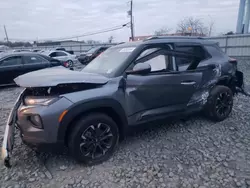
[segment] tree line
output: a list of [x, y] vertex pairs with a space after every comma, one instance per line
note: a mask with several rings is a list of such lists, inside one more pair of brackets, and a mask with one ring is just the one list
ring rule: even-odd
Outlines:
[[[177, 24], [176, 33], [174, 33], [180, 35], [199, 36], [206, 36], [210, 37], [212, 35], [214, 28], [214, 21], [211, 20], [208, 24], [205, 24], [202, 20], [202, 19], [192, 17], [188, 17], [183, 19]], [[154, 35], [158, 36], [161, 35], [168, 35], [171, 31], [173, 34], [173, 30], [171, 28], [167, 27], [162, 27], [154, 32]], [[232, 31], [230, 31], [226, 33], [222, 33], [221, 35], [231, 35], [235, 33]]]

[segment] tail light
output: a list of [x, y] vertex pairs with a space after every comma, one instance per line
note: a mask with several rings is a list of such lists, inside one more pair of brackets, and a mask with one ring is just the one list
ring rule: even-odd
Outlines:
[[233, 64], [232, 65], [232, 73], [234, 73], [234, 75], [237, 70], [237, 60], [233, 58], [229, 58], [229, 63]]
[[229, 59], [229, 63], [232, 63], [237, 65], [237, 60], [233, 58], [230, 57]]

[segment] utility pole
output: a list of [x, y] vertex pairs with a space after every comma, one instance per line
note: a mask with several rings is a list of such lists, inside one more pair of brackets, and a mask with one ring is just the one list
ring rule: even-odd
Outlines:
[[133, 0], [131, 0], [130, 3], [130, 11], [128, 11], [128, 15], [130, 16], [130, 22], [131, 36], [131, 40], [134, 41], [134, 29], [133, 14]]
[[9, 41], [7, 31], [5, 26], [4, 24], [4, 29], [6, 37], [7, 42], [9, 45]]

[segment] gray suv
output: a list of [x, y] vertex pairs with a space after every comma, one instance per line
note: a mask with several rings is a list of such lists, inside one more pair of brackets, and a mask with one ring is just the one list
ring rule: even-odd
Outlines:
[[51, 68], [33, 72], [20, 76], [15, 79], [16, 84], [25, 88], [18, 98], [7, 122], [2, 151], [3, 156], [6, 166], [10, 166], [9, 160], [14, 143], [14, 137], [15, 125], [20, 130], [22, 141], [31, 147], [40, 150], [58, 150], [67, 146], [71, 154], [77, 161], [89, 164], [96, 164], [107, 160], [115, 150], [120, 138], [124, 137], [129, 129], [137, 125], [163, 120], [173, 117], [181, 118], [196, 112], [202, 112], [213, 121], [221, 121], [228, 117], [233, 107], [233, 95], [239, 92], [246, 93], [243, 88], [243, 73], [237, 70], [237, 60], [227, 57], [216, 43], [201, 38], [183, 37], [155, 37], [142, 41], [125, 43], [109, 48], [79, 72], [70, 70], [60, 67]]

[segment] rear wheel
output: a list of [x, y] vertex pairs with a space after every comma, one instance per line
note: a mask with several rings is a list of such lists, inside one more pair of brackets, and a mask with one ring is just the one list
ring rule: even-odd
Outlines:
[[118, 144], [119, 137], [119, 133], [118, 128], [115, 122], [108, 116], [104, 114], [100, 113], [93, 113], [95, 114], [90, 114], [82, 117], [76, 124], [76, 125], [70, 134], [69, 141], [69, 148], [70, 152], [77, 161], [86, 163], [87, 164], [92, 165], [100, 163], [109, 159], [115, 150]]
[[219, 86], [215, 86], [211, 91], [205, 108], [205, 113], [211, 120], [216, 121], [222, 121], [228, 117], [232, 110], [233, 104], [233, 94], [230, 88], [226, 87], [227, 86], [217, 85]]
[[68, 62], [69, 67], [73, 67], [73, 61], [71, 60], [66, 61]]

